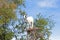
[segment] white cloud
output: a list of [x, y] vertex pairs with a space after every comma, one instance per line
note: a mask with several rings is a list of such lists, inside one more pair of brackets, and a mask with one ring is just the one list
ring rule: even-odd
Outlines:
[[57, 3], [56, 5], [57, 0], [43, 0], [41, 1], [40, 1], [36, 4], [40, 7], [57, 7]]

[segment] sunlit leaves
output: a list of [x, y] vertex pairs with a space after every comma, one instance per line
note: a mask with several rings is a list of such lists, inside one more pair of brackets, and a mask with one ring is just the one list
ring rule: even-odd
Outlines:
[[38, 24], [41, 26], [46, 26], [48, 23], [46, 19], [42, 18], [38, 20], [35, 21], [37, 21], [37, 25]]
[[11, 32], [7, 32], [9, 33], [6, 33], [5, 38], [5, 40], [11, 40], [14, 35], [13, 34], [15, 33]]
[[4, 31], [4, 29], [2, 28], [0, 28], [0, 34], [1, 36]]
[[49, 38], [51, 34], [51, 30], [54, 24], [53, 20], [52, 22], [51, 19], [42, 17], [43, 16], [39, 14], [37, 18], [35, 20], [35, 26], [41, 29], [41, 30], [36, 31], [44, 34], [44, 38], [39, 39], [41, 40], [49, 40]]
[[15, 3], [20, 5], [23, 4], [24, 0], [13, 0], [14, 2]]
[[0, 18], [1, 16], [0, 22], [1, 20], [0, 24], [4, 22], [9, 22], [10, 20], [11, 19], [17, 18], [16, 17], [14, 10], [16, 9], [16, 8], [18, 4], [19, 1], [21, 5], [22, 4], [22, 0], [0, 0]]
[[[11, 40], [14, 34], [12, 31], [8, 30], [8, 26], [7, 23], [9, 23], [11, 20], [16, 20], [17, 17], [16, 17], [16, 12], [14, 11], [18, 6], [23, 4], [23, 0], [0, 0], [0, 26], [1, 28], [0, 28], [0, 40]], [[2, 27], [1, 24], [3, 24]], [[4, 25], [5, 25], [5, 28], [4, 28]], [[7, 28], [6, 30], [5, 28]], [[6, 25], [7, 25], [7, 26]]]
[[15, 14], [14, 11], [13, 13], [11, 9], [1, 8], [0, 9], [0, 17], [1, 15], [0, 22], [1, 20], [0, 24], [5, 22], [9, 22], [11, 20], [9, 19], [14, 19], [15, 18]]
[[9, 22], [11, 18], [12, 19], [16, 18], [16, 15], [14, 11], [17, 7], [18, 5], [22, 5], [24, 1], [22, 0], [0, 0], [0, 15], [1, 19], [0, 20], [0, 25], [2, 23], [3, 25], [3, 22]]

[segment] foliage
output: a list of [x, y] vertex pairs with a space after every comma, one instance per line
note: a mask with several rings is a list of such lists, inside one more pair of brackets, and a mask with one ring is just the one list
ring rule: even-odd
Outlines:
[[14, 11], [20, 3], [21, 6], [23, 2], [23, 0], [0, 0], [0, 24], [3, 24], [5, 22], [9, 22], [11, 18], [12, 19], [16, 18], [15, 11]]
[[9, 25], [8, 25], [11, 21], [12, 20], [16, 20], [17, 19], [16, 15], [17, 16], [15, 11], [19, 5], [23, 5], [24, 3], [23, 2], [25, 1], [21, 0], [0, 0], [0, 40], [11, 40], [14, 34], [11, 30], [10, 32]]
[[[18, 19], [18, 25], [17, 25], [14, 23], [13, 22], [15, 22], [14, 20], [16, 20], [17, 17], [16, 17], [17, 15], [15, 14], [16, 12], [15, 9], [17, 9], [18, 6], [21, 6], [21, 5], [26, 6], [24, 5], [24, 0], [0, 0], [0, 40], [11, 40], [12, 39], [12, 37], [16, 37], [16, 40], [18, 40], [18, 37], [21, 36], [21, 40], [26, 40], [25, 37], [27, 38], [25, 33], [26, 32], [26, 27], [27, 27], [25, 20], [24, 20], [23, 15], [25, 15], [26, 14], [25, 11], [22, 11], [20, 10], [20, 15], [21, 16], [20, 19]], [[43, 17], [38, 14], [38, 17], [34, 20], [35, 22], [34, 22], [34, 26], [42, 29], [41, 30], [39, 30], [36, 33], [37, 36], [39, 36], [39, 33], [41, 33], [40, 35], [43, 35], [43, 38], [39, 37], [40, 38], [40, 40], [49, 40], [49, 37], [51, 33], [51, 30], [54, 24], [49, 18], [45, 18]], [[9, 25], [10, 25], [9, 23], [11, 23], [11, 20], [13, 20], [12, 25], [13, 27], [12, 30], [9, 28]], [[23, 34], [22, 36], [21, 34]], [[32, 37], [34, 36], [32, 35]], [[9, 24], [9, 25], [8, 25]], [[30, 36], [31, 36], [31, 35]]]
[[35, 27], [37, 27], [41, 29], [36, 32], [38, 33], [42, 33], [39, 35], [43, 35], [43, 38], [40, 38], [40, 40], [49, 40], [49, 38], [51, 34], [51, 29], [52, 29], [54, 25], [54, 21], [53, 23], [52, 19], [42, 17], [39, 13], [37, 17], [35, 20], [35, 25], [34, 23]]
[[5, 26], [0, 26], [0, 40], [11, 40], [13, 36], [14, 33], [11, 31]]
[[[32, 39], [32, 36], [35, 39], [35, 37], [38, 37], [38, 38], [36, 38], [36, 40], [37, 40], [37, 39], [40, 38], [40, 40], [49, 40], [49, 38], [51, 34], [51, 29], [52, 29], [52, 27], [54, 26], [54, 22], [52, 21], [52, 19], [49, 19], [49, 18], [45, 18], [41, 16], [38, 14], [39, 16], [37, 16], [37, 18], [34, 20], [34, 27], [40, 28], [41, 29], [36, 31], [36, 33], [35, 33], [35, 37], [33, 36], [34, 34], [32, 34], [29, 37], [31, 37], [30, 40]], [[21, 39], [23, 39], [24, 40], [25, 39], [26, 40], [28, 38], [26, 37], [28, 35], [24, 34], [26, 32], [27, 25], [26, 22], [24, 22], [25, 20], [24, 20], [23, 15], [25, 14], [22, 12], [23, 13], [20, 19], [18, 19], [18, 22], [19, 24], [15, 26], [15, 29], [17, 29], [17, 32], [15, 32], [16, 34], [17, 35], [20, 34]], [[21, 34], [24, 34], [24, 35], [21, 35]], [[25, 36], [26, 38], [24, 38]], [[34, 32], [35, 32], [35, 31]], [[17, 36], [18, 37], [18, 36]], [[17, 39], [18, 39], [18, 38]]]

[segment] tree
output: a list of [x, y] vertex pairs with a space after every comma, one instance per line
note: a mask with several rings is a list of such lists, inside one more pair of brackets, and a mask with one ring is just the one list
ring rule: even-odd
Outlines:
[[20, 5], [24, 5], [23, 0], [0, 0], [0, 40], [11, 40], [11, 38], [12, 38], [14, 34], [9, 28], [10, 27], [8, 27], [11, 20], [16, 20], [16, 18], [17, 18], [15, 13], [17, 12], [13, 11]]
[[[41, 28], [37, 30], [34, 29], [34, 30], [28, 33], [28, 37], [29, 37], [28, 40], [49, 40], [49, 38], [51, 34], [51, 30], [54, 25], [54, 22], [52, 21], [52, 19], [49, 19], [49, 18], [44, 18], [44, 17], [42, 17], [40, 14], [37, 15], [36, 19], [35, 19], [35, 22], [34, 22], [34, 28]], [[28, 31], [26, 30], [27, 25], [26, 22], [24, 22], [24, 18], [23, 17], [24, 14], [26, 14], [25, 12], [22, 12], [23, 15], [21, 16], [21, 18], [18, 20], [19, 24], [15, 26], [15, 29], [17, 29], [18, 32], [17, 33], [19, 33], [17, 35], [20, 34], [19, 36], [21, 37], [21, 40], [27, 40], [27, 34], [24, 34], [25, 33]], [[21, 34], [24, 34], [24, 35], [21, 35]], [[17, 36], [18, 37], [18, 36]], [[26, 38], [25, 37], [26, 37]]]
[[23, 0], [0, 0], [0, 4], [1, 2], [0, 7], [0, 24], [3, 24], [5, 22], [9, 22], [10, 19], [14, 19], [16, 17], [15, 12], [14, 10], [18, 7], [17, 6], [22, 4], [23, 2]]
[[37, 31], [38, 33], [36, 34], [41, 33], [39, 34], [43, 37], [39, 39], [42, 40], [49, 40], [50, 34], [51, 36], [51, 31], [54, 25], [54, 21], [52, 21], [52, 19], [42, 17], [39, 13], [38, 16], [35, 22], [35, 26], [41, 29]]
[[[20, 11], [20, 16], [22, 16], [18, 19], [18, 23], [15, 27], [14, 24], [16, 22], [12, 22], [13, 29], [12, 29], [14, 32], [16, 40], [27, 40], [23, 37], [27, 35], [23, 34], [25, 33], [26, 23], [23, 21], [25, 21], [23, 17], [24, 14], [27, 14], [23, 11]], [[17, 38], [20, 37], [22, 38]], [[24, 35], [21, 35], [22, 34]]]
[[[26, 24], [27, 23], [23, 21], [25, 21], [23, 17], [23, 15], [27, 14], [25, 12], [20, 10], [20, 17], [21, 15], [20, 19], [18, 19], [19, 24], [15, 26], [15, 24], [16, 23], [12, 22], [13, 29], [11, 29], [13, 30], [9, 29], [8, 25], [9, 27], [9, 22], [10, 24], [12, 19], [13, 21], [16, 20], [16, 16], [15, 12], [16, 14], [15, 9], [17, 9], [17, 7], [23, 5], [24, 7], [24, 3], [23, 2], [25, 1], [21, 0], [0, 0], [0, 40], [11, 40], [13, 36], [14, 37], [15, 36], [17, 40], [19, 39], [16, 37], [21, 36], [21, 39], [18, 40], [27, 40], [23, 37], [26, 37], [27, 38], [25, 32], [26, 34], [26, 30], [25, 30], [27, 26]], [[53, 23], [49, 18], [45, 18], [39, 15], [38, 16], [35, 20], [34, 25], [34, 26], [38, 28], [42, 28], [39, 30], [33, 31], [30, 33], [34, 32], [35, 34], [28, 35], [31, 37], [30, 39], [32, 39], [33, 36], [33, 39], [38, 40], [36, 39], [43, 40], [49, 40], [49, 37], [51, 33], [50, 29], [51, 31], [53, 24]], [[23, 35], [21, 35], [22, 33]], [[14, 25], [13, 26], [13, 24], [14, 24]], [[24, 34], [25, 34], [25, 35], [24, 35]]]

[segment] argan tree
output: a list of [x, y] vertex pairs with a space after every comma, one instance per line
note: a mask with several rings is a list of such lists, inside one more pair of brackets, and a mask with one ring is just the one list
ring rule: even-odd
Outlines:
[[0, 0], [0, 40], [11, 40], [14, 35], [14, 34], [9, 28], [9, 24], [11, 21], [12, 20], [16, 20], [17, 19], [16, 15], [17, 16], [15, 11], [19, 5], [24, 5], [23, 1], [24, 2], [23, 0]]
[[37, 30], [35, 34], [36, 38], [36, 40], [38, 39], [41, 40], [51, 40], [49, 39], [52, 32], [51, 31], [54, 25], [54, 21], [51, 19], [50, 18], [51, 16], [48, 17], [48, 18], [44, 17], [40, 14], [38, 14], [36, 19], [35, 20], [35, 25], [34, 23], [35, 27], [41, 28], [39, 29], [41, 30]]
[[[15, 26], [15, 29], [17, 29], [17, 33], [19, 34], [19, 37], [21, 37], [19, 40], [49, 40], [50, 34], [51, 36], [51, 31], [54, 25], [54, 21], [53, 23], [52, 19], [48, 18], [50, 17], [46, 18], [44, 17], [39, 14], [37, 15], [34, 21], [34, 27], [32, 31], [28, 32], [27, 31], [29, 30], [26, 30], [27, 26], [26, 22], [24, 22], [24, 20], [23, 15], [27, 13], [23, 12], [25, 11], [21, 12], [22, 14], [20, 19], [18, 20], [19, 24]], [[25, 34], [26, 32], [27, 34]], [[26, 35], [28, 34], [28, 36]], [[28, 39], [26, 38], [28, 37]]]

